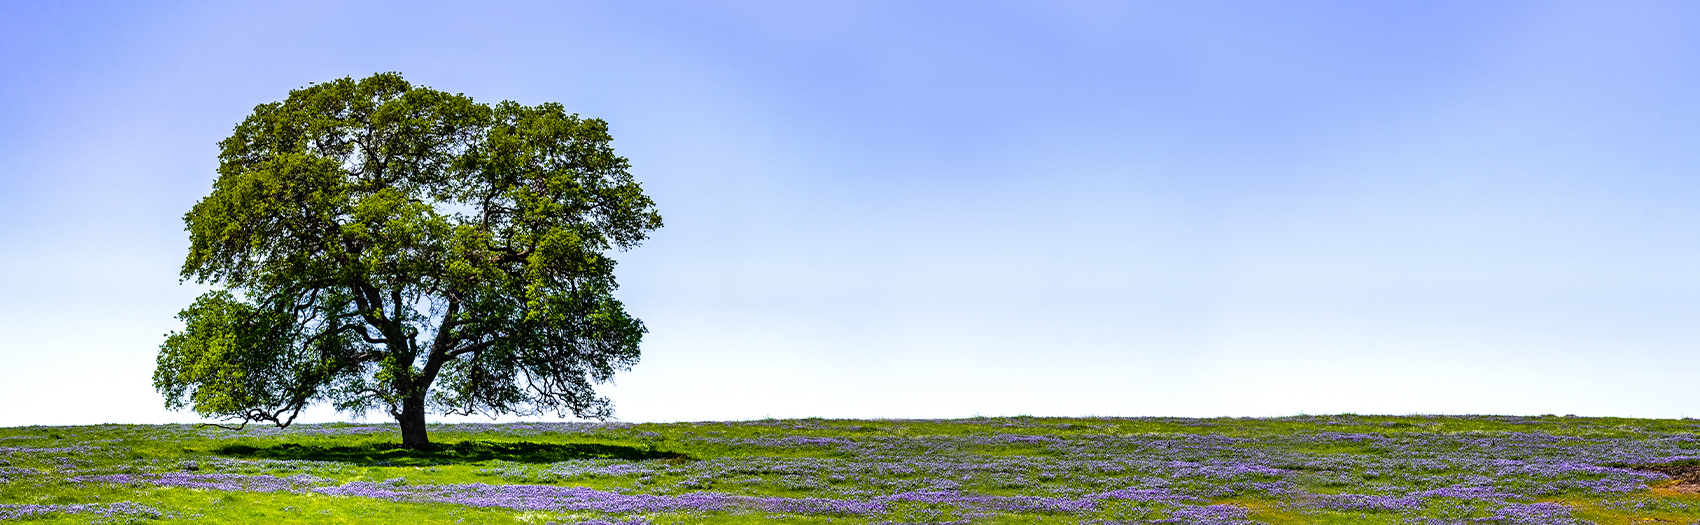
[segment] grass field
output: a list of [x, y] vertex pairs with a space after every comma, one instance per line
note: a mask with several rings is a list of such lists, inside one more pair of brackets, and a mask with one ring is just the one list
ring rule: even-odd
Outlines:
[[437, 449], [424, 454], [401, 450], [392, 425], [340, 424], [234, 431], [208, 427], [122, 425], [0, 428], [0, 519], [39, 523], [506, 523], [749, 523], [854, 525], [884, 523], [1467, 524], [1700, 523], [1700, 421], [1562, 417], [1341, 415], [1245, 419], [1119, 418], [980, 418], [956, 420], [786, 420], [653, 424], [540, 423], [439, 425], [430, 430]]

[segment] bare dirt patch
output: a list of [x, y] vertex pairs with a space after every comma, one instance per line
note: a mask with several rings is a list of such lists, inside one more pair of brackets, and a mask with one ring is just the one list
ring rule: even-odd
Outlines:
[[1667, 494], [1700, 494], [1700, 464], [1679, 463], [1681, 464], [1649, 465], [1636, 465], [1629, 467], [1635, 470], [1661, 473], [1673, 477], [1672, 481], [1656, 485], [1651, 488], [1656, 492]]

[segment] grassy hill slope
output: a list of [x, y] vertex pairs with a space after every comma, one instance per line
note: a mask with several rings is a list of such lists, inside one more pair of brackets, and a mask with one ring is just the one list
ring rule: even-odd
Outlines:
[[230, 430], [209, 427], [120, 425], [0, 428], [0, 519], [48, 523], [177, 523], [650, 523], [1079, 523], [1274, 524], [1301, 523], [1700, 523], [1700, 421], [1570, 417], [1337, 415], [1276, 418], [980, 418], [956, 420], [779, 420], [653, 424], [548, 423], [437, 425], [430, 431], [439, 448], [423, 453], [401, 449], [393, 425], [340, 424]]

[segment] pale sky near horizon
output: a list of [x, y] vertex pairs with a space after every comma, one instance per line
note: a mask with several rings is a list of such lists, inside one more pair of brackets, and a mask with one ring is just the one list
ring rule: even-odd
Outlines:
[[[605, 389], [625, 422], [780, 417], [964, 417], [977, 415], [1272, 416], [1306, 413], [1478, 413], [1690, 417], [1700, 359], [1700, 7], [1693, 2], [511, 2], [471, 4], [419, 2], [0, 2], [0, 425], [195, 422], [193, 413], [166, 411], [150, 383], [157, 346], [202, 286], [176, 280], [188, 244], [180, 217], [212, 187], [218, 142], [253, 108], [309, 83], [395, 70], [414, 83], [487, 101], [558, 102], [583, 116], [602, 118], [668, 224], [641, 248], [618, 255], [621, 300], [650, 327], [641, 363]], [[308, 421], [342, 418], [318, 409]]]

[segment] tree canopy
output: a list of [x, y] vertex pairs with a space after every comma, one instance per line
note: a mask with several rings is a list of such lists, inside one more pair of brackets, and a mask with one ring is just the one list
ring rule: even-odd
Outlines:
[[360, 79], [345, 78], [292, 91], [285, 101], [259, 105], [222, 143], [214, 189], [184, 216], [191, 246], [180, 276], [217, 286], [177, 315], [186, 327], [166, 335], [153, 379], [171, 409], [191, 408], [202, 417], [288, 426], [306, 407], [322, 401], [356, 414], [380, 407], [398, 420], [406, 446], [426, 449], [425, 413], [555, 415], [602, 419], [611, 416], [611, 403], [592, 388], [636, 363], [645, 326], [618, 302], [610, 250], [635, 248], [663, 221], [613, 149], [606, 122], [566, 113], [560, 104], [477, 103], [465, 96], [414, 86], [393, 72]]

